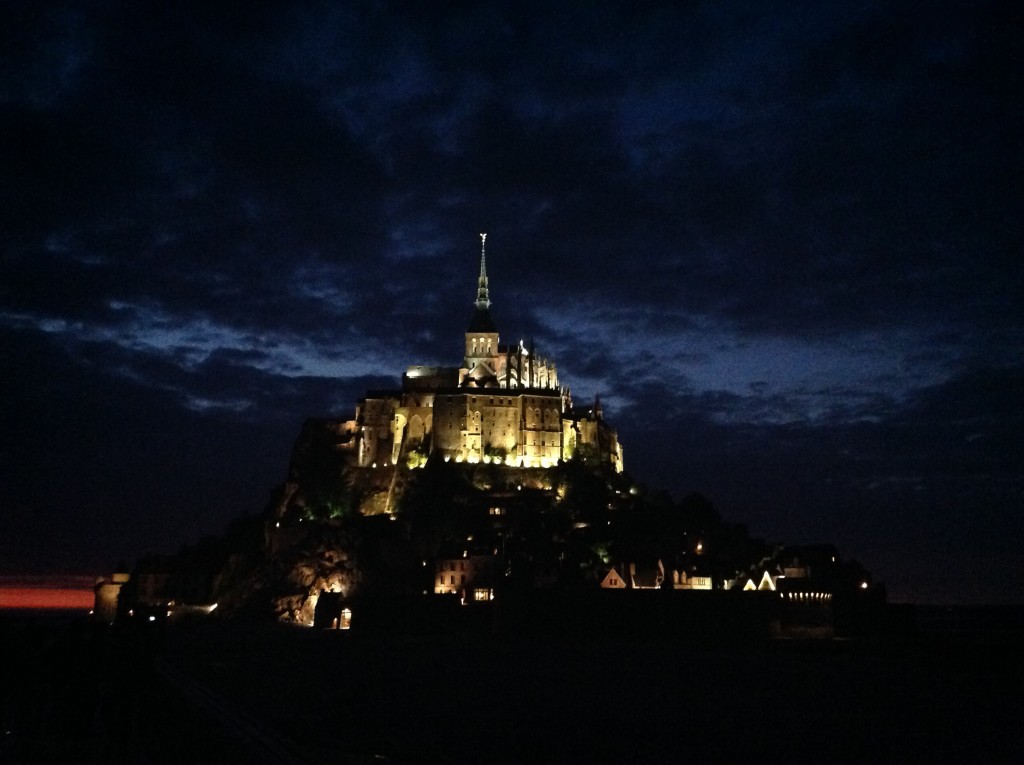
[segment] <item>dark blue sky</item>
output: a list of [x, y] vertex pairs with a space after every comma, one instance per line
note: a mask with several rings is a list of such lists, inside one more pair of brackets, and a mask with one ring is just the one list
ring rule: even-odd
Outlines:
[[456, 363], [475, 292], [479, 232], [487, 231], [493, 313], [505, 340], [534, 337], [580, 400], [599, 392], [625, 446], [627, 469], [650, 487], [707, 493], [724, 515], [772, 542], [832, 541], [873, 570], [899, 598], [949, 602], [1022, 601], [1024, 517], [1024, 288], [1021, 261], [1024, 24], [1009, 3], [835, 3], [609, 3], [241, 4], [145, 4], [85, 2], [0, 7], [0, 569], [9, 573], [100, 573], [145, 551], [170, 551], [261, 507], [284, 473], [293, 440], [307, 415], [348, 415], [365, 387], [393, 384], [408, 363]]

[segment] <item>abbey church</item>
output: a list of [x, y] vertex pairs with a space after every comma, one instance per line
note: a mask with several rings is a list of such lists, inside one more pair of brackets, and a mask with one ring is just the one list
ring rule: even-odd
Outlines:
[[549, 468], [576, 455], [621, 473], [623, 466], [622, 450], [616, 432], [604, 420], [599, 398], [586, 408], [574, 407], [568, 388], [560, 385], [556, 363], [538, 354], [533, 344], [503, 344], [490, 312], [491, 305], [486, 264], [486, 234], [481, 234], [480, 267], [472, 316], [465, 334], [461, 366], [409, 366], [403, 376], [401, 389], [368, 391], [357, 407], [355, 418], [342, 424], [344, 439], [341, 446], [356, 466], [366, 468], [421, 464], [429, 455], [440, 455], [446, 460], [471, 463], [485, 462], [517, 467]]

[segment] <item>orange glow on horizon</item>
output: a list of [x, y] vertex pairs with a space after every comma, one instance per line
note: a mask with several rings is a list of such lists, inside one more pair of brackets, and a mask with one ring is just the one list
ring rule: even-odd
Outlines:
[[94, 592], [90, 589], [33, 587], [0, 587], [0, 609], [77, 609], [88, 610], [92, 608], [94, 603]]

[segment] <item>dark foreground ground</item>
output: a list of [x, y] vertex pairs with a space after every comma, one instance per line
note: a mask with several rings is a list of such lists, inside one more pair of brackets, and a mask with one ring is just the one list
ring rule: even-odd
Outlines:
[[980, 630], [935, 619], [915, 635], [871, 641], [768, 641], [693, 645], [670, 639], [502, 638], [486, 634], [377, 638], [350, 633], [281, 628], [198, 625], [177, 629], [100, 630], [85, 625], [1, 618], [4, 665], [1, 762], [218, 763], [372, 763], [965, 762], [1024, 762], [1024, 632], [991, 624]]

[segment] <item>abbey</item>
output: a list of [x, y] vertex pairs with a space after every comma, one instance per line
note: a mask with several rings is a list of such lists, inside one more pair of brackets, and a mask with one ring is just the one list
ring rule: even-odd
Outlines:
[[480, 268], [472, 316], [465, 334], [462, 364], [457, 367], [409, 366], [403, 376], [401, 389], [369, 391], [357, 406], [355, 418], [342, 426], [347, 438], [342, 447], [350, 452], [354, 465], [365, 468], [421, 463], [433, 453], [458, 462], [486, 462], [519, 467], [547, 468], [576, 455], [621, 473], [623, 466], [622, 449], [615, 431], [604, 420], [599, 398], [589, 408], [574, 407], [568, 388], [560, 385], [556, 363], [538, 354], [532, 344], [502, 344], [492, 316], [486, 265], [486, 234], [481, 234]]

